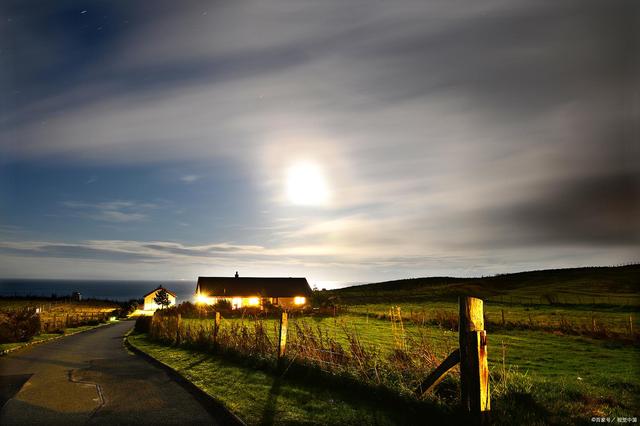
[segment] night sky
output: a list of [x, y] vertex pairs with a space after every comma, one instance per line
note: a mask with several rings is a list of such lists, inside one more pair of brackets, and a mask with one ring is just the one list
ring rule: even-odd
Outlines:
[[0, 7], [0, 277], [144, 279], [194, 279], [199, 275], [306, 276], [312, 284], [327, 286], [429, 275], [475, 276], [543, 268], [615, 264], [640, 261], [640, 3], [633, 1], [284, 1], [21, 1], [3, 1]]

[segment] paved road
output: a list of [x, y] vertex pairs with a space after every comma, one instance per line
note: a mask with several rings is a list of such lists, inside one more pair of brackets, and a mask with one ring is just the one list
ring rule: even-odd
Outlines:
[[12, 353], [0, 359], [0, 382], [3, 393], [13, 395], [0, 409], [0, 424], [5, 425], [130, 425], [160, 425], [164, 424], [187, 425], [215, 425], [216, 421], [190, 393], [168, 377], [165, 372], [137, 356], [128, 352], [123, 345], [123, 334], [133, 326], [133, 322], [125, 321]]

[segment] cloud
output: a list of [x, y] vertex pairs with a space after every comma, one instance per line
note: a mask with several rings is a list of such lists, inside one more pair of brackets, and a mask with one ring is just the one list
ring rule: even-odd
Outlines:
[[90, 219], [95, 221], [117, 223], [138, 222], [147, 219], [149, 211], [158, 208], [158, 205], [151, 203], [139, 203], [132, 201], [115, 200], [105, 202], [93, 203], [95, 204], [75, 201], [67, 201], [60, 203], [65, 207], [72, 210], [73, 214], [79, 217]]
[[594, 248], [567, 246], [551, 255], [546, 249], [522, 251], [504, 250], [490, 253], [469, 251], [456, 254], [427, 253], [410, 255], [397, 255], [393, 248], [386, 252], [377, 247], [368, 252], [355, 253], [348, 247], [322, 245], [279, 247], [217, 243], [201, 245], [188, 245], [164, 241], [88, 240], [75, 243], [40, 241], [0, 241], [0, 263], [3, 276], [26, 277], [68, 277], [69, 262], [73, 262], [73, 273], [83, 278], [101, 276], [126, 279], [135, 277], [178, 278], [193, 279], [200, 275], [230, 275], [236, 270], [240, 270], [247, 276], [306, 276], [312, 283], [330, 280], [344, 281], [347, 273], [366, 281], [416, 276], [425, 269], [431, 270], [431, 275], [450, 275], [453, 270], [457, 276], [476, 276], [535, 268], [542, 262], [551, 267], [620, 263], [617, 259], [634, 260], [629, 254], [614, 248], [604, 253]]
[[180, 180], [183, 182], [187, 183], [191, 183], [196, 181], [200, 179], [200, 176], [199, 176], [191, 174], [189, 175], [185, 175], [180, 177]]
[[[638, 69], [632, 53], [637, 2], [459, 2], [436, 1], [358, 2], [326, 1], [305, 5], [283, 0], [265, 0], [248, 5], [193, 2], [178, 7], [168, 1], [160, 7], [109, 2], [103, 15], [113, 17], [111, 32], [90, 46], [64, 26], [47, 25], [49, 6], [8, 29], [22, 49], [9, 49], [13, 86], [0, 122], [0, 156], [9, 160], [96, 165], [155, 165], [161, 170], [168, 161], [209, 167], [215, 160], [230, 164], [261, 197], [255, 202], [270, 212], [258, 223], [241, 223], [242, 241], [253, 241], [258, 228], [268, 236], [253, 250], [149, 243], [136, 245], [135, 255], [199, 257], [232, 255], [273, 259], [276, 255], [296, 264], [362, 264], [388, 268], [435, 268], [438, 260], [461, 268], [460, 252], [475, 266], [510, 261], [523, 265], [533, 258], [552, 264], [554, 255], [578, 262], [617, 255], [625, 259], [640, 245], [638, 233], [640, 153], [635, 137], [640, 116], [632, 101], [638, 92]], [[312, 160], [321, 166], [333, 193], [331, 205], [313, 211], [291, 208], [283, 195], [285, 170], [297, 161]], [[97, 204], [68, 202], [66, 206], [73, 214], [101, 222], [140, 223], [158, 207], [125, 201]], [[199, 180], [200, 167], [172, 176], [185, 184]], [[60, 53], [72, 48], [84, 54], [82, 64]]]

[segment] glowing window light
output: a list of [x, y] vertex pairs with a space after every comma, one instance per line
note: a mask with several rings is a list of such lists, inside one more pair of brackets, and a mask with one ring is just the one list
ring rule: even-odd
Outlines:
[[304, 297], [295, 297], [294, 300], [294, 304], [299, 305], [305, 304], [306, 302], [306, 298]]
[[258, 306], [260, 303], [260, 299], [257, 297], [252, 297], [248, 298], [247, 304], [250, 306]]
[[240, 298], [233, 298], [232, 301], [232, 306], [237, 309], [238, 307], [239, 309], [242, 305], [242, 299]]
[[196, 297], [196, 303], [199, 304], [203, 304], [207, 303], [207, 297], [204, 295], [199, 293]]

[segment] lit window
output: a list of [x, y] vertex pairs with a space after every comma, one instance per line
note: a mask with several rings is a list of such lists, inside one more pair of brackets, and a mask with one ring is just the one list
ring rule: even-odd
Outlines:
[[294, 300], [294, 304], [299, 305], [305, 304], [306, 300], [306, 298], [304, 297], [295, 297]]
[[251, 306], [258, 306], [260, 303], [260, 299], [257, 297], [252, 297], [248, 298], [248, 305]]
[[233, 298], [232, 301], [232, 307], [236, 309], [241, 307], [242, 305], [242, 299], [240, 298]]
[[207, 303], [207, 298], [205, 295], [198, 293], [196, 297], [196, 303], [199, 304], [203, 304]]

